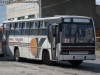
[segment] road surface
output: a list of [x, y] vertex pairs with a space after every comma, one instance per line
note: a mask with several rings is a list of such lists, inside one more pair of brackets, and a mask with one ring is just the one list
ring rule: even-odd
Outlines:
[[100, 75], [100, 59], [98, 58], [95, 60], [94, 60], [90, 61], [92, 60], [84, 61], [80, 66], [76, 67], [72, 66], [67, 62], [60, 62], [54, 66], [50, 66], [42, 64], [38, 61], [32, 60], [28, 60], [24, 62], [19, 62], [13, 61], [10, 59], [8, 58], [10, 57], [2, 57], [4, 58], [0, 58], [0, 75]]

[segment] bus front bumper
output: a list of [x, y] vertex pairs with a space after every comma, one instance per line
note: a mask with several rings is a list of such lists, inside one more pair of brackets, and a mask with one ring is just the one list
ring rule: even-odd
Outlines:
[[59, 57], [59, 61], [70, 60], [95, 60], [96, 59], [96, 55], [60, 55]]

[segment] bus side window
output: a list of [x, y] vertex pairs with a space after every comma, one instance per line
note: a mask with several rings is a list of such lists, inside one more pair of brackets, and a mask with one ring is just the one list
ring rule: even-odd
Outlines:
[[15, 35], [21, 35], [21, 29], [19, 27], [19, 23], [15, 23]]
[[30, 22], [25, 22], [24, 24], [23, 22], [22, 31], [21, 29], [22, 35], [29, 35]]
[[40, 21], [39, 26], [39, 35], [46, 35], [47, 33], [47, 27], [45, 27], [44, 21]]
[[30, 35], [38, 35], [38, 22], [31, 22], [30, 25], [31, 23], [30, 28]]
[[15, 23], [10, 23], [10, 26], [9, 35], [14, 35], [14, 27]]

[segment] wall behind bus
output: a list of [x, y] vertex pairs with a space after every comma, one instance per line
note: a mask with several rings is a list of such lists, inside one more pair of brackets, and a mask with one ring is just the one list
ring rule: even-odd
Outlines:
[[[41, 0], [42, 8], [42, 17], [45, 17], [57, 15], [73, 15], [86, 16], [93, 17], [94, 21], [95, 19], [95, 23], [96, 23], [95, 14], [96, 16], [96, 11], [95, 0]], [[94, 24], [96, 25], [98, 24]]]

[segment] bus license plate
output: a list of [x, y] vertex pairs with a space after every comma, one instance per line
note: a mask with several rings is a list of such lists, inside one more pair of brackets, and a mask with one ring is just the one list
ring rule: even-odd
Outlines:
[[84, 59], [84, 56], [77, 56], [74, 58], [79, 60], [80, 58], [80, 60]]

